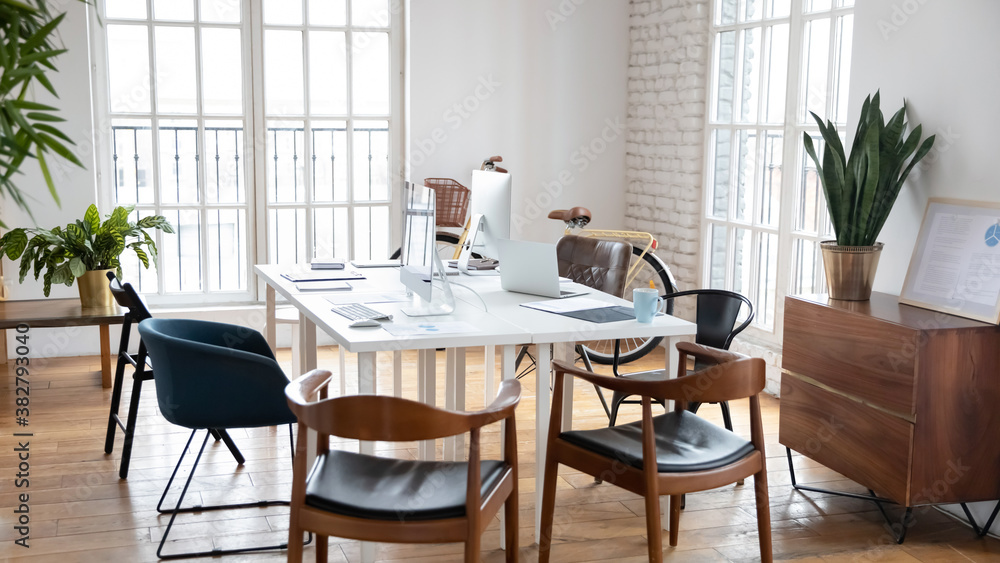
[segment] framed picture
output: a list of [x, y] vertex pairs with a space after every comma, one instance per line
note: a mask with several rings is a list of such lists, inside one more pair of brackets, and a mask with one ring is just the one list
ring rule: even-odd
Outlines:
[[994, 324], [1000, 323], [1000, 202], [996, 203], [937, 198], [931, 198], [928, 203], [900, 296], [899, 302]]

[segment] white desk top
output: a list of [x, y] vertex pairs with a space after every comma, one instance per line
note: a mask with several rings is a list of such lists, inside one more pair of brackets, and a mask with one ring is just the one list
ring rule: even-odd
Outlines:
[[[275, 265], [257, 265], [254, 270], [279, 293], [299, 308], [318, 326], [352, 353], [390, 350], [480, 346], [486, 343], [497, 345], [529, 343], [571, 342], [601, 339], [691, 335], [695, 333], [695, 324], [670, 316], [661, 316], [646, 324], [631, 320], [603, 323], [594, 323], [520, 306], [521, 303], [544, 300], [544, 297], [508, 292], [501, 289], [498, 276], [458, 276], [449, 278], [469, 288], [452, 285], [457, 307], [451, 315], [419, 318], [408, 317], [399, 310], [408, 303], [380, 303], [367, 306], [393, 315], [393, 323], [420, 324], [430, 322], [463, 321], [478, 327], [477, 332], [396, 337], [381, 328], [350, 328], [348, 320], [330, 310], [332, 305], [325, 298], [331, 295], [344, 295], [344, 291], [332, 292], [298, 292], [293, 283], [279, 276], [288, 267]], [[374, 293], [403, 293], [397, 268], [372, 268], [361, 270], [367, 279], [350, 282], [358, 302], [364, 302], [364, 295]], [[576, 284], [562, 284], [565, 288], [589, 292], [587, 297], [619, 305], [631, 305], [628, 301]], [[470, 289], [475, 291], [483, 301], [473, 295]]]

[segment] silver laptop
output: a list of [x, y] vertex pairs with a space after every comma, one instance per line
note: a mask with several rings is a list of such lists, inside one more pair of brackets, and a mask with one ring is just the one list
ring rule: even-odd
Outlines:
[[560, 290], [556, 249], [555, 245], [528, 241], [516, 241], [505, 239], [498, 239], [500, 266], [501, 287], [507, 291], [557, 298], [571, 297], [586, 294], [586, 292]]

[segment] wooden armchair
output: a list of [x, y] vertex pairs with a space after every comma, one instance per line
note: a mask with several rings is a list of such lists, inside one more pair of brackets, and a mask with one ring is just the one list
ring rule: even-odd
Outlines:
[[[503, 381], [495, 401], [479, 412], [451, 412], [406, 399], [368, 394], [325, 399], [330, 372], [315, 370], [288, 384], [285, 390], [289, 406], [298, 419], [299, 431], [294, 459], [288, 561], [302, 561], [302, 533], [307, 530], [317, 534], [316, 561], [327, 561], [328, 536], [383, 542], [418, 543], [465, 542], [465, 562], [480, 561], [480, 535], [503, 504], [506, 518], [506, 561], [518, 560], [517, 445], [514, 412], [520, 400], [520, 382]], [[379, 457], [329, 449], [329, 436], [369, 441], [420, 441], [456, 435], [469, 432], [469, 462], [412, 461]], [[503, 421], [505, 434], [503, 461], [480, 460], [480, 427]], [[318, 433], [316, 460], [311, 471], [306, 464], [307, 430], [311, 428]], [[319, 401], [309, 402], [318, 393]]]
[[[688, 342], [677, 343], [680, 354], [679, 377], [671, 380], [649, 381], [632, 380], [595, 374], [553, 361], [556, 377], [544, 470], [539, 562], [546, 563], [550, 556], [558, 464], [564, 464], [645, 497], [649, 561], [662, 562], [662, 532], [659, 496], [669, 494], [669, 545], [677, 545], [682, 494], [716, 488], [754, 475], [761, 558], [765, 563], [772, 560], [769, 507], [763, 434], [758, 394], [765, 385], [765, 365], [763, 360]], [[564, 381], [566, 375], [577, 377], [614, 392], [641, 396], [642, 420], [635, 423], [593, 430], [563, 432], [561, 428]], [[751, 437], [748, 441], [687, 411], [688, 401], [711, 402], [734, 400], [748, 397], [750, 401]], [[656, 400], [675, 400], [675, 411], [653, 418], [651, 403]], [[690, 374], [685, 369], [688, 355], [713, 365]]]

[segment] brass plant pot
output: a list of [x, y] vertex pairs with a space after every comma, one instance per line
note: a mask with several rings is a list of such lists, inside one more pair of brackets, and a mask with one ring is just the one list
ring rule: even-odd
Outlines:
[[855, 301], [864, 301], [870, 299], [875, 275], [883, 244], [878, 242], [873, 246], [840, 246], [834, 241], [824, 241], [820, 243], [829, 290], [829, 294], [832, 299]]
[[107, 274], [111, 269], [104, 270], [95, 270], [87, 271], [80, 277], [76, 280], [81, 302], [82, 308], [103, 308], [112, 307], [115, 302], [110, 290]]

